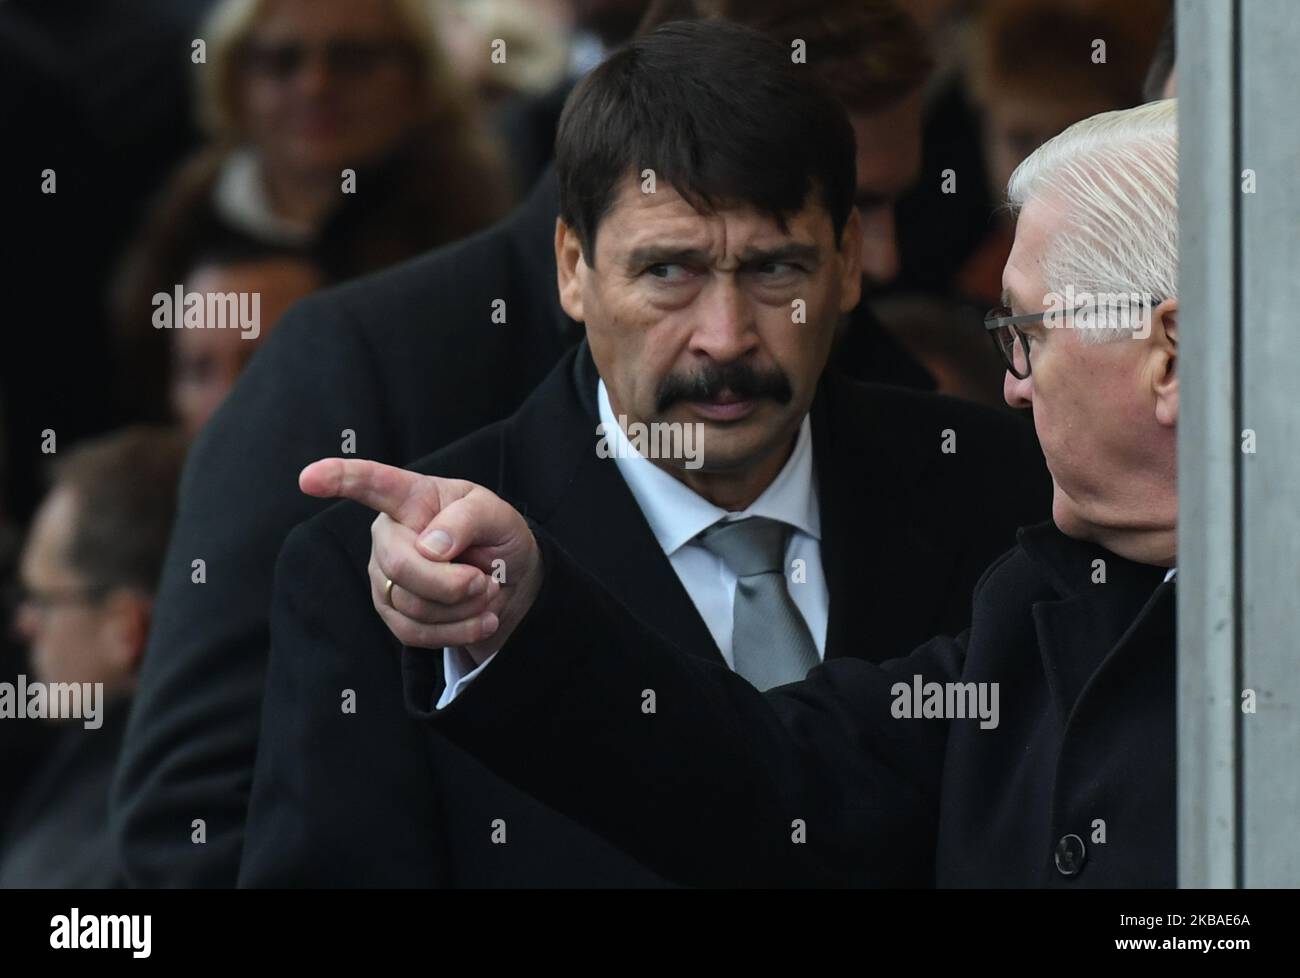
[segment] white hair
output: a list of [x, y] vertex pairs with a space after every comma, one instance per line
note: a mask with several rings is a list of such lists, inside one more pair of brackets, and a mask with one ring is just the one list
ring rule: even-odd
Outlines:
[[[1043, 263], [1044, 284], [1058, 296], [1071, 287], [1074, 293], [1151, 296], [1153, 305], [1177, 296], [1178, 242], [1176, 101], [1169, 99], [1096, 115], [1074, 124], [1039, 147], [1014, 170], [1007, 188], [1012, 211], [1019, 212], [1029, 201], [1046, 199], [1063, 208], [1066, 229], [1052, 239]], [[1081, 339], [1099, 341], [1133, 335], [1133, 319], [1121, 314], [1126, 321], [1105, 322], [1110, 328], [1084, 330]]]

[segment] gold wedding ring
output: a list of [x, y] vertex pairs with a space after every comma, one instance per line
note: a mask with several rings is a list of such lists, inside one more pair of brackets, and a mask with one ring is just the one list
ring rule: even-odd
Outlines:
[[392, 598], [392, 591], [394, 584], [393, 580], [386, 577], [384, 587], [384, 599], [388, 606], [396, 611]]

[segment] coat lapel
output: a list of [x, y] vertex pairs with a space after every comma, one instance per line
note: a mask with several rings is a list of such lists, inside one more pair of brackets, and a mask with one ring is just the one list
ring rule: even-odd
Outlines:
[[1020, 544], [1038, 567], [1055, 598], [1034, 603], [1032, 611], [1041, 659], [1052, 700], [1063, 723], [1069, 717], [1084, 691], [1103, 667], [1129, 644], [1134, 633], [1166, 591], [1173, 587], [1159, 584], [1165, 569], [1128, 561], [1096, 545], [1068, 538], [1049, 522], [1020, 532]]
[[545, 530], [579, 564], [640, 619], [683, 650], [723, 663], [722, 655], [619, 472], [615, 460], [599, 458], [596, 453], [598, 414], [595, 397], [598, 377], [585, 342], [568, 356], [509, 424], [503, 454], [502, 494]]

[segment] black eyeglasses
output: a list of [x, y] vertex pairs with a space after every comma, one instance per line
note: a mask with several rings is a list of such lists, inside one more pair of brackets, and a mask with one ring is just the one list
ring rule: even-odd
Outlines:
[[416, 56], [414, 46], [400, 41], [371, 41], [338, 39], [317, 46], [295, 41], [277, 43], [247, 42], [240, 53], [240, 63], [245, 71], [280, 83], [294, 78], [313, 57], [320, 56], [332, 77], [356, 79], [370, 74], [384, 64], [394, 62], [414, 63]]
[[989, 310], [984, 319], [984, 325], [1004, 361], [1007, 368], [1016, 379], [1026, 379], [1030, 374], [1030, 339], [1018, 326], [1034, 322], [1041, 322], [1051, 314], [1047, 311], [1021, 315], [1013, 315], [1009, 307], [999, 306]]

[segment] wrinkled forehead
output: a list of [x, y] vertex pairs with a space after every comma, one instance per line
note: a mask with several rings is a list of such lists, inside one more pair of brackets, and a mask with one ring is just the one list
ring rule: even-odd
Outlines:
[[619, 261], [634, 253], [660, 248], [698, 251], [716, 260], [738, 259], [749, 252], [793, 245], [821, 249], [834, 242], [831, 217], [814, 192], [801, 210], [778, 217], [744, 201], [720, 201], [713, 210], [699, 210], [670, 185], [660, 184], [651, 192], [644, 192], [642, 182], [626, 180], [597, 229], [597, 261]]

